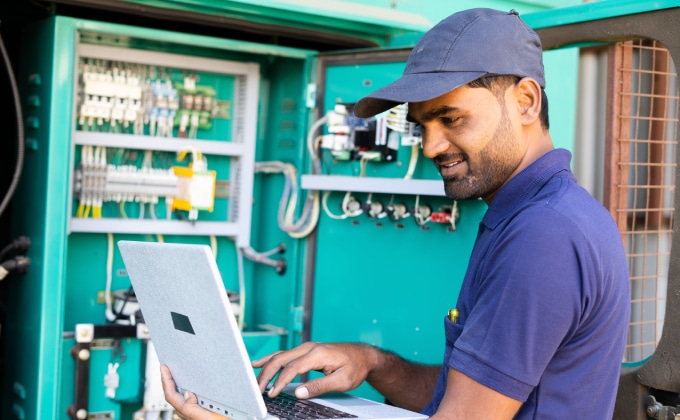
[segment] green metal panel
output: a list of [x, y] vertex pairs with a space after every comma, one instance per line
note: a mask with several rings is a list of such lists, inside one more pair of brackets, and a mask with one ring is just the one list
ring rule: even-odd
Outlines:
[[[444, 225], [431, 223], [424, 229], [416, 225], [412, 217], [396, 222], [386, 219], [371, 219], [365, 215], [338, 221], [322, 213], [318, 228], [313, 311], [311, 338], [315, 341], [358, 341], [376, 345], [394, 351], [408, 359], [424, 363], [441, 363], [443, 319], [448, 310], [455, 305], [479, 223], [486, 209], [485, 202], [474, 200], [457, 203], [460, 213], [456, 231], [452, 232]], [[363, 63], [359, 53], [355, 63], [329, 65], [325, 77], [323, 109], [330, 110], [337, 103], [353, 103], [363, 96], [399, 77], [404, 69], [405, 62]], [[397, 154], [397, 162], [368, 162], [365, 177], [403, 178], [410, 158], [410, 147], [401, 146]], [[359, 176], [359, 162], [336, 161], [326, 158], [323, 170], [330, 174]], [[413, 177], [419, 179], [441, 179], [433, 164], [419, 152], [419, 160]], [[410, 207], [415, 204], [415, 196], [374, 193], [372, 201], [403, 203]], [[431, 205], [433, 209], [452, 204], [447, 198], [420, 196], [419, 203]], [[381, 396], [365, 383], [352, 393], [380, 401]], [[339, 213], [343, 191], [330, 194], [328, 205], [332, 212]], [[367, 194], [356, 195], [362, 201], [367, 200]]]
[[123, 0], [132, 3], [137, 3], [141, 5], [209, 15], [236, 18], [271, 25], [281, 25], [309, 30], [368, 39], [382, 46], [390, 36], [403, 34], [405, 32], [424, 32], [433, 24], [419, 14], [361, 4], [354, 4], [350, 6], [344, 1], [315, 1], [257, 0], [230, 0], [226, 1], [204, 0]]
[[[23, 97], [39, 94], [42, 106], [28, 109], [24, 116], [38, 118], [40, 129], [27, 131], [27, 139], [35, 139], [39, 148], [27, 154], [25, 175], [14, 203], [18, 216], [13, 232], [32, 237], [32, 269], [7, 290], [13, 298], [3, 336], [14, 345], [7, 351], [3, 381], [4, 404], [2, 418], [10, 418], [13, 410], [27, 418], [62, 418], [73, 397], [73, 360], [68, 352], [74, 340], [61, 338], [79, 323], [104, 323], [103, 305], [97, 297], [104, 288], [107, 242], [105, 234], [66, 233], [71, 182], [68, 176], [75, 163], [70, 146], [73, 115], [75, 40], [105, 45], [260, 63], [261, 77], [257, 161], [279, 160], [294, 163], [300, 173], [310, 172], [305, 143], [311, 110], [307, 107], [306, 84], [315, 81], [316, 51], [304, 50], [60, 17], [26, 29], [26, 49], [40, 54], [25, 54], [20, 81]], [[285, 243], [288, 269], [282, 276], [269, 267], [246, 262], [246, 347], [253, 358], [300, 343], [304, 276], [315, 276], [311, 339], [322, 341], [360, 341], [380, 345], [413, 360], [439, 364], [442, 350], [442, 317], [455, 302], [479, 223], [487, 207], [480, 201], [459, 202], [460, 216], [455, 233], [438, 224], [422, 230], [410, 219], [400, 223], [361, 217], [337, 221], [322, 213], [315, 242], [295, 240], [280, 230], [275, 219], [283, 183], [280, 175], [257, 174], [253, 197], [252, 247], [263, 251]], [[340, 2], [311, 2], [300, 9], [285, 1], [129, 1], [137, 4], [221, 15], [238, 15], [271, 24], [279, 23], [363, 37], [383, 46], [400, 37], [410, 46], [430, 24], [421, 19], [403, 20], [408, 14], [429, 15], [411, 9], [371, 16], [332, 9]], [[553, 137], [557, 146], [572, 148], [576, 49], [547, 52], [546, 63]], [[351, 102], [400, 76], [404, 62], [370, 64], [359, 62], [328, 67], [321, 109], [328, 110], [337, 102]], [[678, 6], [677, 2], [606, 1], [553, 11], [522, 15], [536, 29], [560, 21], [591, 19], [591, 13], [635, 13], [653, 8]], [[228, 238], [217, 238], [218, 263], [228, 289], [238, 289], [235, 247]], [[400, 147], [397, 163], [368, 162], [365, 176], [403, 177], [410, 154], [409, 148]], [[334, 174], [359, 175], [359, 163], [325, 159], [324, 168]], [[125, 289], [130, 285], [119, 255], [114, 252], [113, 289]], [[139, 405], [103, 400], [94, 404], [112, 409], [123, 419]], [[420, 155], [415, 178], [440, 179], [432, 164]], [[373, 200], [402, 202], [413, 206], [414, 196], [375, 194]], [[93, 361], [100, 377], [111, 355], [102, 350]], [[165, 241], [209, 243], [206, 237], [164, 236]], [[519, 11], [543, 8], [547, 2], [517, 1]], [[442, 197], [419, 197], [435, 208], [453, 203]], [[328, 207], [337, 211], [343, 192], [331, 193]], [[116, 235], [115, 239], [158, 240], [152, 235]], [[356, 393], [370, 398], [381, 399], [369, 386], [362, 386]], [[305, 255], [315, 252], [315, 273], [309, 273]], [[438, 17], [450, 3], [436, 1]], [[226, 174], [229, 164], [218, 159], [215, 163]], [[133, 339], [127, 346], [137, 350], [143, 342]], [[261, 12], [279, 10], [273, 17]], [[497, 2], [489, 1], [482, 6], [494, 7]], [[356, 194], [364, 201], [367, 194]]]
[[[307, 122], [306, 87], [311, 78], [312, 51], [241, 42], [76, 19], [56, 17], [27, 29], [26, 48], [41, 54], [27, 54], [26, 62], [22, 64], [21, 81], [24, 96], [40, 93], [42, 108], [28, 109], [25, 116], [39, 118], [40, 129], [27, 131], [27, 138], [37, 140], [38, 149], [26, 156], [25, 171], [15, 205], [22, 215], [15, 226], [16, 234], [28, 234], [34, 241], [29, 255], [33, 262], [30, 272], [13, 284], [10, 322], [5, 329], [5, 338], [14, 345], [6, 354], [3, 390], [11, 401], [3, 407], [3, 418], [10, 418], [11, 411], [26, 418], [66, 418], [66, 409], [74, 400], [74, 362], [69, 352], [74, 340], [61, 338], [81, 323], [105, 324], [103, 294], [107, 272], [108, 243], [106, 233], [67, 233], [70, 180], [69, 175], [77, 162], [79, 146], [72, 157], [70, 139], [74, 115], [75, 42], [79, 35], [83, 42], [241, 61], [257, 62], [261, 65], [260, 114], [257, 152], [258, 160], [284, 159], [299, 165], [305, 152], [304, 133]], [[275, 216], [282, 185], [274, 176], [264, 175], [256, 179], [253, 210], [256, 222], [253, 227], [252, 247], [264, 251], [284, 242], [288, 251], [288, 269], [284, 275], [277, 274], [273, 268], [246, 261], [244, 265], [247, 290], [244, 339], [251, 356], [258, 357], [300, 341], [295, 329], [299, 322], [295, 308], [300, 306], [304, 248], [302, 241], [292, 239], [278, 228]], [[217, 262], [228, 290], [239, 290], [235, 246], [228, 238], [216, 238]], [[114, 411], [115, 418], [123, 418], [138, 409], [137, 388], [121, 389], [121, 400], [92, 399], [91, 410]], [[112, 267], [112, 290], [128, 289], [129, 281], [118, 252], [114, 249]], [[104, 352], [92, 359], [94, 392], [102, 391], [99, 379], [111, 356]], [[162, 239], [168, 242], [210, 243], [208, 237], [165, 235]], [[218, 170], [218, 179], [228, 177], [229, 161], [222, 158], [209, 158]], [[156, 235], [116, 234], [113, 239], [160, 240]], [[142, 342], [134, 338], [126, 346], [137, 350]], [[128, 216], [135, 217], [135, 210], [130, 207]], [[132, 371], [124, 370], [126, 376], [135, 376]], [[27, 83], [39, 79], [41, 83]]]
[[[6, 352], [4, 387], [6, 395], [10, 395], [9, 387], [19, 386], [25, 390], [25, 398], [13, 400], [12, 404], [19, 406], [12, 409], [16, 412], [21, 409], [26, 418], [51, 418], [56, 411], [55, 395], [60, 391], [59, 368], [64, 297], [66, 200], [69, 183], [64, 174], [68, 173], [68, 150], [52, 138], [63, 138], [62, 133], [70, 128], [71, 108], [63, 106], [62, 98], [73, 95], [68, 79], [73, 72], [73, 31], [58, 29], [54, 21], [28, 28], [24, 34], [42, 54], [26, 54], [21, 67], [31, 69], [19, 76], [18, 81], [22, 96], [39, 95], [41, 106], [24, 110], [24, 118], [36, 117], [39, 122], [39, 129], [27, 131], [26, 136], [36, 140], [39, 148], [26, 155], [25, 169], [14, 204], [15, 214], [22, 214], [13, 225], [15, 233], [28, 235], [33, 241], [28, 255], [33, 262], [31, 270], [8, 290], [11, 297], [8, 322], [3, 337], [12, 345]], [[4, 408], [3, 418], [10, 418], [8, 403]], [[71, 45], [70, 49], [61, 47], [66, 41]]]
[[533, 29], [564, 25], [580, 22], [597, 20], [617, 16], [621, 16], [658, 10], [680, 6], [680, 2], [676, 0], [644, 1], [633, 0], [601, 0], [603, 1], [588, 2], [578, 5], [522, 15], [524, 19]]
[[[252, 324], [267, 327], [285, 327], [285, 346], [290, 347], [300, 342], [300, 331], [296, 331], [294, 309], [302, 304], [302, 279], [304, 275], [304, 259], [307, 242], [294, 239], [280, 229], [277, 222], [277, 215], [284, 184], [282, 174], [257, 174], [256, 178], [253, 208], [252, 238], [261, 250], [269, 250], [283, 243], [286, 249], [282, 256], [287, 262], [287, 269], [283, 275], [278, 275], [270, 267], [258, 267], [248, 285], [252, 302], [250, 315]], [[306, 153], [305, 137], [309, 111], [306, 106], [306, 88], [312, 77], [313, 59], [305, 60], [278, 59], [270, 63], [271, 75], [264, 75], [275, 79], [275, 83], [266, 83], [261, 90], [261, 101], [256, 162], [279, 161], [294, 163], [301, 174], [305, 171], [304, 157]]]
[[578, 70], [579, 48], [574, 48], [551, 51], [545, 51], [544, 56], [544, 63], [546, 79], [546, 87], [545, 91], [548, 98], [549, 108], [550, 132], [554, 145], [572, 151], [574, 150], [574, 144], [576, 121], [576, 94], [578, 87]]

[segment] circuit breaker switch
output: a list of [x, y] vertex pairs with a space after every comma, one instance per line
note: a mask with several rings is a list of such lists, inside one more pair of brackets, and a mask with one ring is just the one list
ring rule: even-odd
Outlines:
[[432, 208], [428, 205], [420, 205], [414, 210], [423, 218], [427, 218], [431, 216], [432, 214]]
[[374, 202], [367, 203], [367, 213], [370, 218], [380, 218], [386, 216], [386, 214], [384, 206], [382, 202], [378, 201], [374, 201]]
[[410, 216], [408, 208], [405, 204], [398, 203], [388, 207], [388, 212], [393, 220], [400, 220]]

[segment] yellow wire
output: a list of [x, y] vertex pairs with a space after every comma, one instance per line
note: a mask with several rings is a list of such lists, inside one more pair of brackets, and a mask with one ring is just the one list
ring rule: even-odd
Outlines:
[[128, 217], [126, 213], [124, 208], [125, 206], [125, 201], [121, 201], [119, 207], [119, 208], [122, 218], [127, 219], [125, 218], [129, 218]]
[[360, 160], [360, 172], [359, 176], [362, 177], [364, 177], [366, 172], [366, 168], [368, 159], [366, 156], [363, 156]]
[[78, 206], [77, 213], [76, 217], [81, 218], [83, 217], [84, 211], [84, 207], [85, 207], [83, 203], [82, 203]]
[[90, 205], [86, 205], [85, 208], [83, 216], [85, 218], [89, 217], [89, 214], [91, 206]]

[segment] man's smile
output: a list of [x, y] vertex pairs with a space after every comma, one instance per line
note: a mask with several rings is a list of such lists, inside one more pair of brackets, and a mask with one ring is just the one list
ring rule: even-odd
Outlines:
[[452, 176], [458, 173], [464, 168], [460, 165], [466, 161], [462, 158], [457, 158], [453, 159], [445, 160], [438, 164], [439, 170], [443, 177], [447, 177]]

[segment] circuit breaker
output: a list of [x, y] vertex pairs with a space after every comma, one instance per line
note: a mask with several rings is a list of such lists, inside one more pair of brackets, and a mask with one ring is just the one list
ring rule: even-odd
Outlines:
[[[77, 79], [73, 82], [77, 88], [72, 141], [76, 166], [73, 175], [73, 208], [69, 226], [70, 232], [92, 232], [215, 235], [234, 237], [239, 246], [250, 245], [250, 202], [240, 198], [252, 196], [259, 71], [256, 64], [88, 44], [82, 41], [77, 48]], [[218, 181], [227, 188], [216, 189]]]
[[[7, 369], [6, 380], [14, 390], [10, 407], [27, 418], [125, 419], [169, 413], [162, 396], [152, 338], [144, 331], [144, 318], [115, 245], [119, 239], [207, 244], [211, 246], [250, 355], [254, 359], [310, 340], [329, 341], [356, 340], [378, 345], [423, 362], [435, 364], [441, 355], [432, 343], [439, 335], [431, 319], [455, 299], [457, 281], [442, 276], [436, 265], [418, 265], [425, 258], [446, 258], [454, 267], [446, 272], [457, 277], [462, 271], [483, 206], [481, 202], [457, 203], [445, 197], [439, 176], [423, 157], [417, 127], [405, 121], [404, 106], [372, 119], [356, 119], [351, 107], [361, 96], [396, 77], [404, 65], [406, 48], [382, 62], [368, 59], [372, 53], [351, 55], [352, 65], [328, 63], [329, 57], [315, 51], [56, 16], [26, 29], [26, 49], [43, 53], [28, 55], [21, 67], [25, 95], [42, 99], [26, 109], [26, 116], [40, 122], [26, 134], [35, 147], [25, 160], [32, 176], [24, 177], [23, 194], [15, 204], [27, 210], [20, 227], [41, 245], [43, 269], [28, 272], [16, 292], [10, 311], [15, 317], [2, 331], [17, 345], [6, 357], [16, 361]], [[422, 300], [419, 278], [434, 278], [444, 292]], [[364, 386], [354, 393], [369, 398], [380, 398]], [[364, 299], [380, 294], [385, 298], [371, 304]], [[45, 372], [51, 372], [53, 381], [44, 381]]]

